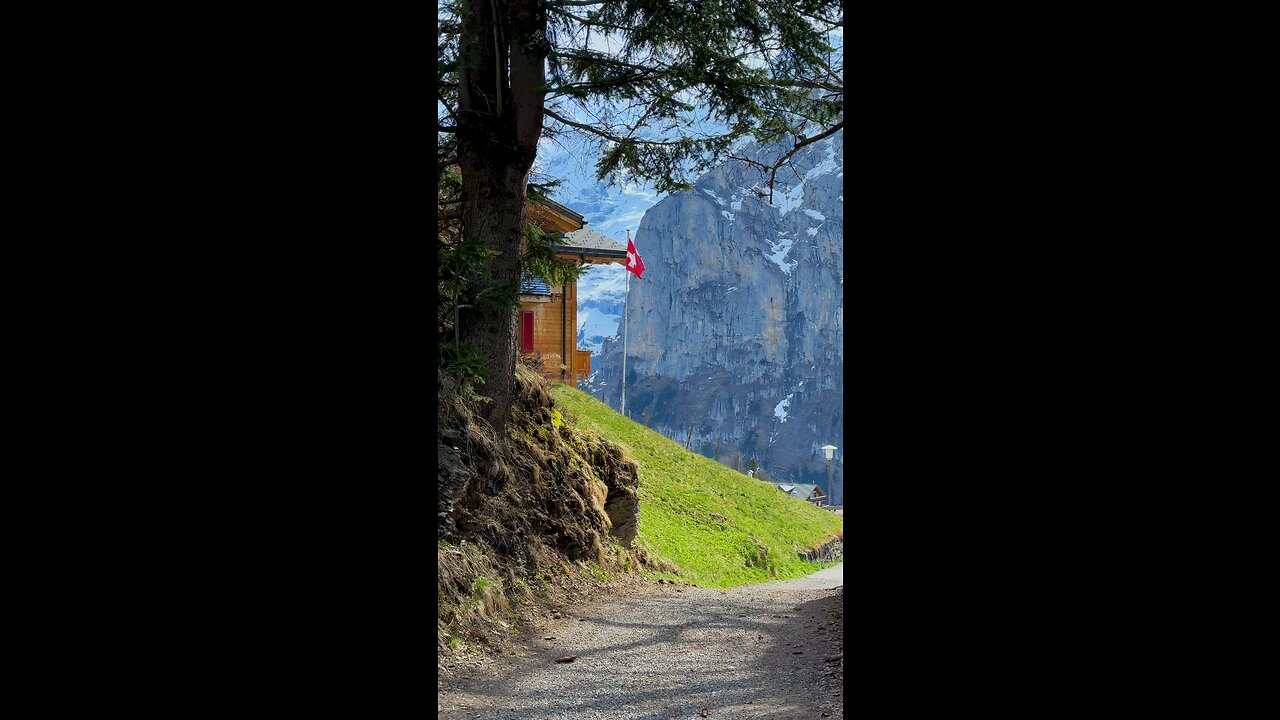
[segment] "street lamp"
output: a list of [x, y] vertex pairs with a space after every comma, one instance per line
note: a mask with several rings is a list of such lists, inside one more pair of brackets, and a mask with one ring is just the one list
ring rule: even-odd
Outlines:
[[830, 496], [834, 497], [834, 489], [832, 483], [832, 463], [833, 453], [837, 448], [832, 445], [826, 445], [821, 448], [827, 461], [828, 469], [828, 492]]

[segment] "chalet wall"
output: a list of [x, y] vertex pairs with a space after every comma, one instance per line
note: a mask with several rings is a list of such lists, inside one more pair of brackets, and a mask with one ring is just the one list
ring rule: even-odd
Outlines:
[[[521, 302], [521, 312], [534, 312], [534, 355], [542, 354], [541, 373], [549, 380], [555, 381], [568, 380], [577, 347], [576, 335], [577, 289], [576, 283], [566, 286], [555, 286], [549, 302]], [[568, 362], [562, 357], [566, 347], [569, 353]], [[561, 370], [562, 363], [566, 367], [563, 376]], [[562, 341], [567, 331], [567, 344]]]

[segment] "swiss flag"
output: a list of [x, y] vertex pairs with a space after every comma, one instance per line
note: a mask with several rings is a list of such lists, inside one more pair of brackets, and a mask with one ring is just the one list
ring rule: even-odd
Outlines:
[[645, 270], [645, 266], [632, 240], [628, 236], [627, 257], [626, 269], [642, 279], [642, 274]]

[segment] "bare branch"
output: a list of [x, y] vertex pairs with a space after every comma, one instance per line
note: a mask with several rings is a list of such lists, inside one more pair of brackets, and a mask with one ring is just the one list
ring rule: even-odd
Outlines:
[[795, 145], [776, 160], [771, 172], [769, 183], [770, 192], [769, 196], [771, 205], [777, 171], [794, 155], [803, 147], [815, 143], [832, 135], [843, 127], [844, 122], [842, 120], [823, 132], [810, 138], [799, 137]]
[[833, 19], [823, 17], [806, 12], [797, 9], [796, 12], [801, 15], [808, 18], [819, 21], [827, 26], [825, 29], [829, 29], [837, 27], [843, 27], [843, 16]]
[[753, 159], [746, 157], [732, 154], [728, 154], [726, 157], [731, 160], [736, 160], [759, 168], [765, 172], [771, 172], [773, 167], [765, 164]]
[[839, 84], [841, 91], [843, 90], [843, 77], [836, 74], [830, 66], [824, 65], [823, 70], [832, 78]]
[[457, 124], [458, 120], [455, 109], [451, 107], [447, 99], [437, 89], [437, 95], [438, 101], [445, 110], [449, 117]]
[[622, 143], [626, 142], [654, 146], [679, 146], [680, 142], [665, 142], [624, 137], [610, 133], [604, 130], [569, 120], [548, 108], [544, 110], [546, 115], [561, 123], [595, 135], [614, 142]]

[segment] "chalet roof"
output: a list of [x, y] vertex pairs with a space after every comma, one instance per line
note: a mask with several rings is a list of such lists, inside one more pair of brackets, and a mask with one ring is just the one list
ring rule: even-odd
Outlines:
[[577, 222], [581, 226], [586, 224], [584, 216], [549, 198], [542, 197], [534, 201], [535, 202], [555, 211]]
[[519, 294], [524, 295], [542, 295], [549, 296], [552, 294], [551, 289], [547, 282], [541, 278], [526, 271], [522, 271]]
[[531, 199], [527, 202], [526, 219], [547, 232], [569, 232], [582, 229], [586, 223], [582, 215], [558, 203], [547, 198]]
[[612, 262], [616, 260], [626, 260], [626, 245], [591, 229], [583, 228], [564, 234], [554, 247], [557, 254], [579, 258], [584, 262], [590, 262], [599, 264]]

